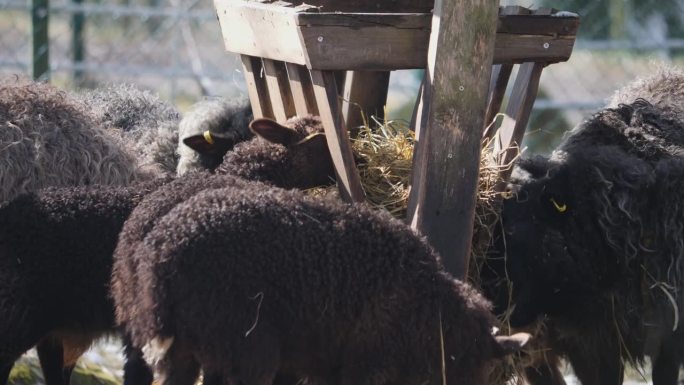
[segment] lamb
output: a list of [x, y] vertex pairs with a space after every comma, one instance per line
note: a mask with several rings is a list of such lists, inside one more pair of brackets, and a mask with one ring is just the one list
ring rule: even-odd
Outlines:
[[[684, 355], [679, 347], [684, 343], [682, 324], [684, 304], [680, 290], [684, 281], [684, 206], [680, 195], [684, 185], [684, 122], [677, 110], [679, 101], [675, 93], [671, 108], [662, 108], [642, 100], [602, 110], [573, 131], [549, 158], [539, 157], [520, 161], [511, 183], [512, 197], [504, 202], [502, 217], [503, 232], [492, 254], [506, 255], [506, 270], [513, 284], [514, 310], [511, 317], [512, 326], [524, 326], [542, 315], [548, 319], [550, 347], [568, 358], [582, 384], [621, 384], [625, 364], [639, 364], [649, 355], [653, 363], [653, 384], [658, 385], [675, 385]], [[665, 85], [656, 78], [655, 83], [637, 83], [649, 98], [665, 91], [654, 89]]]
[[134, 182], [150, 179], [153, 175], [145, 172], [139, 167], [136, 158], [122, 143], [120, 139], [100, 127], [91, 113], [74, 98], [50, 85], [21, 80], [3, 79], [0, 83], [0, 204], [9, 201], [21, 193], [35, 191], [46, 186], [103, 185], [128, 185]]
[[77, 95], [78, 99], [85, 104], [94, 114], [98, 122], [103, 126], [119, 133], [139, 159], [142, 167], [152, 170], [158, 174], [169, 175], [174, 174], [178, 163], [177, 147], [178, 135], [178, 125], [181, 117], [179, 111], [172, 105], [160, 99], [158, 95], [146, 90], [142, 90], [131, 84], [112, 84], [108, 86], [82, 92]]
[[[249, 103], [243, 100], [226, 100], [217, 98], [203, 100], [197, 103], [186, 113], [179, 125], [178, 150], [179, 158], [176, 171], [178, 175], [182, 175], [190, 171], [203, 169], [212, 170], [221, 164], [223, 155], [237, 143], [249, 139], [253, 136], [248, 126], [253, 117]], [[198, 135], [206, 136], [203, 151], [198, 152], [185, 143], [186, 139]]]
[[348, 205], [338, 201], [307, 198], [301, 191], [269, 188], [253, 183], [244, 186], [205, 190], [179, 204], [159, 220], [136, 250], [140, 288], [137, 304], [142, 308], [125, 324], [135, 346], [145, 346], [146, 359], [158, 360], [163, 384], [193, 384], [200, 365], [226, 377], [229, 383], [270, 384], [278, 371], [307, 378], [314, 383], [394, 383], [419, 384], [439, 378], [447, 383], [484, 384], [492, 360], [521, 345], [521, 337], [496, 339], [491, 335], [495, 320], [485, 299], [469, 286], [454, 279], [444, 271], [438, 256], [421, 237], [400, 221], [361, 205]]
[[[250, 181], [258, 181], [285, 188], [299, 188], [303, 189], [332, 183], [334, 179], [334, 170], [320, 120], [315, 117], [292, 118], [287, 123], [290, 127], [284, 126], [268, 119], [259, 119], [252, 122], [250, 127], [256, 134], [256, 138], [238, 145], [225, 155], [223, 163], [216, 171], [216, 176], [206, 172], [189, 173], [158, 189], [145, 198], [133, 211], [122, 229], [114, 256], [114, 264], [111, 284], [113, 297], [117, 306], [117, 321], [124, 324], [138, 309], [135, 300], [139, 291], [137, 268], [138, 262], [134, 257], [137, 246], [154, 226], [158, 220], [176, 205], [204, 189], [233, 185], [237, 187], [244, 187]], [[206, 139], [204, 135], [197, 135], [186, 138], [186, 142], [193, 148], [201, 151]]]
[[[89, 186], [49, 188], [33, 193], [22, 194], [0, 208], [0, 308], [3, 316], [0, 320], [0, 383], [6, 383], [14, 361], [27, 350], [37, 344], [47, 385], [68, 383], [70, 372], [76, 360], [95, 338], [115, 330], [113, 306], [107, 292], [108, 282], [111, 274], [112, 256], [118, 234], [127, 216], [143, 196], [168, 181], [161, 179], [129, 187], [107, 186]], [[125, 383], [151, 384], [151, 375], [139, 353], [129, 349]]]

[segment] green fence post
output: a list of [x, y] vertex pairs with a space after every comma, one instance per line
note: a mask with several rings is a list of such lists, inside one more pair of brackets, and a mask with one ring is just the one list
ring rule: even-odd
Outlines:
[[31, 73], [34, 80], [49, 80], [49, 38], [48, 34], [49, 14], [49, 0], [30, 0], [32, 22], [31, 25], [31, 44], [32, 48], [31, 55]]

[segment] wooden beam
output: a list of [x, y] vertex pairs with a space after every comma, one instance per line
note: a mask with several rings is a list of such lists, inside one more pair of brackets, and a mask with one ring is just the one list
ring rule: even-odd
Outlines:
[[273, 112], [277, 121], [282, 123], [296, 114], [286, 68], [285, 63], [268, 59], [263, 59], [263, 65], [266, 82]]
[[[537, 93], [541, 74], [545, 64], [543, 63], [523, 63], [519, 68], [503, 121], [499, 130], [499, 134], [498, 139], [495, 143], [495, 153], [498, 157], [498, 163], [501, 165], [509, 164], [518, 154], [529, 118]], [[507, 180], [511, 170], [502, 170], [503, 180]]]
[[491, 138], [496, 131], [496, 126], [492, 124], [497, 114], [500, 110], [512, 70], [513, 66], [512, 64], [498, 64], [493, 66], [491, 77], [487, 103], [487, 109], [485, 114], [483, 138]]
[[427, 125], [419, 128], [418, 143], [419, 164], [415, 165], [409, 201], [408, 219], [412, 226], [422, 232], [441, 255], [446, 268], [457, 277], [465, 278], [472, 235], [480, 156], [482, 130], [494, 51], [498, 5], [498, 0], [437, 0], [435, 4], [426, 75], [427, 82], [422, 94], [429, 99]]
[[365, 196], [355, 164], [348, 133], [343, 121], [338, 98], [338, 93], [334, 73], [330, 71], [311, 70], [311, 76], [318, 109], [324, 126], [327, 142], [335, 165], [338, 185], [342, 199], [349, 202], [359, 202], [364, 200]]
[[309, 70], [304, 66], [290, 63], [286, 63], [287, 70], [296, 113], [299, 116], [304, 116], [309, 114], [314, 115], [319, 115], [313, 91]]
[[384, 117], [384, 107], [386, 102], [390, 75], [390, 71], [350, 71], [347, 75], [344, 90], [342, 109], [345, 122], [347, 127], [351, 129], [363, 125], [362, 112], [368, 120], [372, 115], [378, 117], [381, 121]]
[[243, 74], [245, 78], [249, 97], [254, 117], [257, 118], [263, 117], [274, 118], [273, 110], [272, 110], [265, 78], [262, 75], [262, 62], [260, 58], [245, 55], [241, 55], [241, 59], [243, 67]]

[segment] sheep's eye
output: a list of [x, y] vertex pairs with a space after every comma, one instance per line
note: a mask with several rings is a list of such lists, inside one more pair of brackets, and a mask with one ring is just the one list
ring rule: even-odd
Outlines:
[[565, 203], [561, 203], [557, 202], [553, 197], [549, 199], [551, 200], [550, 201], [558, 212], [562, 213], [566, 212], [568, 207], [567, 206]]

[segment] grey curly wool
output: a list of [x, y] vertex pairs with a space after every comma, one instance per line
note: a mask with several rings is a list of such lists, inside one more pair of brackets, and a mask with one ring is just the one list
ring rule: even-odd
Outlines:
[[[40, 356], [47, 384], [63, 384], [62, 365], [71, 366], [95, 338], [115, 331], [114, 314], [107, 283], [111, 277], [112, 255], [121, 227], [133, 208], [144, 196], [168, 180], [156, 180], [138, 185], [126, 187], [104, 186], [89, 186], [52, 188], [20, 195], [0, 209], [0, 310], [4, 316], [0, 320], [0, 383], [4, 384], [14, 361], [24, 352], [40, 342], [54, 344], [60, 352], [63, 346], [65, 357], [58, 353], [50, 357]], [[128, 362], [129, 369], [145, 370], [144, 364], [138, 354], [137, 362]], [[143, 378], [129, 379], [126, 383], [144, 383]], [[45, 359], [56, 360], [46, 366]], [[129, 350], [129, 360], [133, 353]], [[125, 375], [130, 378], [130, 370]]]
[[613, 94], [606, 107], [611, 108], [617, 107], [621, 104], [630, 104], [634, 102], [638, 99], [642, 99], [670, 114], [674, 114], [679, 120], [684, 120], [684, 71], [678, 67], [661, 64], [656, 67], [652, 74], [640, 78], [619, 89]]
[[81, 103], [51, 85], [11, 78], [0, 79], [0, 203], [9, 201], [20, 193], [32, 191], [48, 186], [65, 186], [99, 184], [106, 185], [127, 185], [137, 180], [148, 179], [151, 175], [141, 170], [134, 155], [130, 152], [119, 137], [102, 128], [90, 112]]
[[98, 120], [104, 127], [116, 129], [131, 147], [139, 159], [141, 166], [168, 175], [175, 173], [179, 157], [177, 153], [178, 141], [178, 126], [181, 116], [177, 109], [172, 105], [162, 100], [158, 95], [147, 90], [142, 90], [131, 84], [111, 84], [103, 87], [85, 91], [78, 95], [79, 99], [91, 109]]
[[190, 171], [205, 169], [212, 170], [220, 164], [223, 156], [229, 148], [219, 153], [203, 154], [197, 152], [184, 144], [183, 140], [190, 136], [201, 134], [207, 131], [231, 139], [234, 144], [243, 141], [253, 136], [248, 127], [250, 122], [254, 118], [248, 101], [239, 99], [229, 100], [218, 98], [211, 98], [196, 103], [184, 115], [179, 125], [178, 149], [179, 159], [177, 169], [177, 174], [182, 175]]
[[146, 352], [161, 357], [162, 384], [192, 384], [199, 365], [246, 385], [270, 384], [277, 371], [304, 376], [314, 383], [393, 383], [420, 384], [435, 378], [442, 371], [440, 346], [443, 341], [446, 384], [483, 384], [493, 359], [503, 353], [490, 331], [495, 322], [487, 302], [469, 286], [454, 279], [444, 271], [437, 255], [424, 240], [402, 222], [362, 205], [349, 205], [337, 201], [308, 198], [301, 192], [252, 185], [206, 190], [179, 204], [159, 220], [136, 250], [140, 291], [137, 300], [141, 309], [125, 324], [136, 346], [157, 347]]

